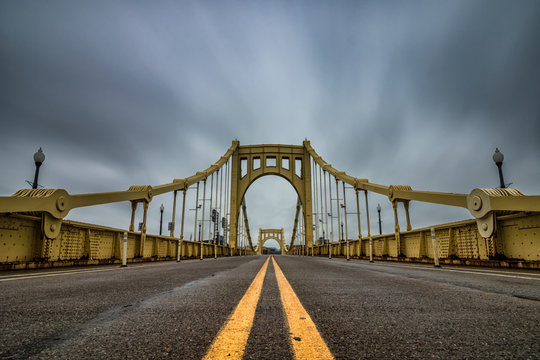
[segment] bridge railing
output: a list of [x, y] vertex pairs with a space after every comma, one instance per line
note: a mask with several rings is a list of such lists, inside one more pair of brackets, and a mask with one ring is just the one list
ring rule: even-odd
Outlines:
[[[540, 214], [517, 213], [499, 216], [497, 220], [499, 236], [491, 238], [483, 238], [478, 232], [475, 220], [467, 220], [434, 226], [437, 254], [433, 250], [433, 240], [431, 236], [431, 227], [412, 230], [400, 233], [400, 255], [397, 251], [395, 234], [375, 235], [371, 237], [374, 258], [381, 260], [394, 260], [424, 262], [432, 263], [436, 255], [442, 263], [506, 266], [529, 268], [540, 268], [540, 254], [538, 250], [540, 235]], [[351, 257], [355, 257], [369, 259], [370, 237], [364, 237], [360, 239], [349, 239], [349, 253]], [[328, 256], [329, 248], [332, 256], [340, 256], [345, 257], [347, 254], [346, 241], [339, 243], [319, 245], [314, 247], [314, 255]]]
[[[64, 221], [60, 232], [55, 241], [48, 241], [41, 236], [41, 218], [34, 216], [22, 215], [0, 216], [0, 269], [34, 268], [92, 264], [121, 263], [122, 259], [124, 230], [72, 221]], [[161, 260], [176, 260], [180, 250], [180, 259], [200, 258], [201, 250], [204, 257], [222, 256], [228, 254], [230, 250], [227, 246], [215, 245], [208, 241], [199, 242], [158, 235], [147, 235], [141, 249], [142, 234], [138, 232], [127, 232], [127, 263], [144, 261]]]

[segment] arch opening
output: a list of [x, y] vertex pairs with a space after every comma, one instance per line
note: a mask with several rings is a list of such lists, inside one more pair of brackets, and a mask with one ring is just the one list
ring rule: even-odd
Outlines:
[[[244, 197], [246, 202], [249, 221], [254, 247], [258, 246], [258, 237], [260, 229], [285, 229], [283, 234], [285, 247], [289, 244], [292, 234], [298, 194], [292, 185], [285, 179], [279, 176], [262, 176], [252, 182], [246, 191]], [[271, 246], [277, 249], [278, 253], [287, 250], [281, 248], [278, 239], [269, 236], [263, 243], [263, 246]]]
[[282, 248], [281, 250], [281, 246], [277, 240], [273, 239], [268, 239], [263, 242], [262, 243], [262, 249], [261, 253], [264, 254], [270, 254], [277, 255], [281, 254]]

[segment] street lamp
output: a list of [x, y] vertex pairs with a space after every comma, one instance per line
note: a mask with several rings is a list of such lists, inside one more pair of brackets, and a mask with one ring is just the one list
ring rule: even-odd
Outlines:
[[34, 154], [33, 158], [36, 166], [34, 181], [32, 185], [32, 189], [37, 189], [38, 183], [38, 181], [39, 169], [43, 162], [45, 158], [45, 156], [43, 152], [41, 146], [38, 151]]
[[318, 219], [318, 220], [321, 224], [322, 234], [322, 238], [321, 245], [325, 244], [326, 242], [325, 243], [325, 238], [324, 223], [322, 219]]
[[379, 225], [379, 229], [381, 236], [382, 234], [381, 217], [381, 207], [379, 203], [377, 206], [378, 215]]
[[504, 155], [500, 152], [498, 148], [497, 147], [493, 156], [493, 159], [498, 168], [499, 174], [500, 184], [500, 188], [505, 188], [504, 179], [503, 181], [502, 164], [504, 159]]
[[162, 228], [163, 216], [164, 208], [163, 204], [161, 204], [160, 209], [160, 233], [158, 234], [162, 235]]

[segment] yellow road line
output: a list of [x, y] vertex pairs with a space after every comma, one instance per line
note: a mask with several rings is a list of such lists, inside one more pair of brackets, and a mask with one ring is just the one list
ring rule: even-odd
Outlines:
[[242, 359], [250, 332], [252, 327], [256, 309], [261, 293], [263, 284], [269, 261], [269, 257], [259, 271], [244, 295], [227, 321], [221, 329], [214, 340], [204, 359]]
[[321, 336], [311, 318], [303, 306], [275, 260], [272, 256], [272, 260], [283, 306], [286, 314], [290, 333], [290, 339], [295, 355], [295, 359], [334, 359], [334, 358]]

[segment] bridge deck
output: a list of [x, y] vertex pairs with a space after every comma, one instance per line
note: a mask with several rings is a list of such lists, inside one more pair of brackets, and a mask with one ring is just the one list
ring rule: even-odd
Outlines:
[[[540, 272], [528, 270], [498, 270], [446, 266], [439, 270], [427, 265], [377, 263], [371, 264], [366, 261], [289, 256], [274, 256], [276, 261], [335, 358], [531, 358], [540, 356]], [[0, 339], [0, 358], [105, 358], [159, 358], [169, 356], [186, 359], [201, 359], [266, 260], [267, 255], [216, 259], [137, 264], [124, 268], [109, 266], [0, 273]], [[289, 333], [288, 324], [281, 302], [275, 267], [270, 260], [248, 339], [243, 349], [245, 359], [292, 359], [295, 351], [290, 343], [304, 339]]]

